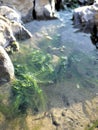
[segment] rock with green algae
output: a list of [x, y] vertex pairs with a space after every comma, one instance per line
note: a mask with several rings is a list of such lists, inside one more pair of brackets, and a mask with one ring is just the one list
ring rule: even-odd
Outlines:
[[98, 116], [98, 109], [97, 105], [98, 101], [98, 97], [96, 97], [90, 100], [86, 100], [83, 104], [82, 102], [80, 103], [73, 104], [73, 105], [67, 108], [54, 108], [47, 112], [42, 114], [40, 114], [34, 117], [28, 116], [27, 121], [31, 121], [32, 123], [28, 122], [30, 123], [30, 129], [28, 130], [32, 130], [33, 128], [37, 128], [38, 126], [41, 127], [37, 130], [52, 130], [50, 129], [55, 130], [85, 130], [86, 126], [93, 121], [98, 119], [97, 114]]
[[[1, 122], [0, 123], [0, 127], [4, 125], [1, 123], [5, 123], [6, 125], [6, 130], [19, 130], [20, 128], [24, 130], [93, 130], [97, 130], [98, 108], [97, 103], [98, 105], [98, 97], [94, 97], [94, 98], [90, 100], [86, 100], [85, 102], [76, 103], [72, 105], [67, 108], [53, 108], [50, 110], [49, 111], [40, 113], [36, 115], [32, 115], [32, 113], [29, 109], [27, 115], [25, 116], [18, 117], [8, 121], [6, 120], [5, 122], [5, 119], [3, 115], [1, 113], [0, 118]], [[87, 129], [86, 125], [87, 126], [90, 126], [89, 129]], [[91, 125], [88, 125], [89, 123]], [[1, 130], [3, 130], [2, 128]]]

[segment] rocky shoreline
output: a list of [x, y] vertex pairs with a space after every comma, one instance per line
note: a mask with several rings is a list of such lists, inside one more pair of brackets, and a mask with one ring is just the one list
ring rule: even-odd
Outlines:
[[[26, 1], [27, 0], [21, 1], [16, 0], [10, 1], [3, 0], [3, 4], [1, 1], [0, 12], [0, 37], [1, 35], [0, 42], [0, 82], [1, 86], [0, 91], [0, 102], [6, 104], [10, 102], [9, 99], [10, 99], [11, 89], [10, 84], [8, 85], [6, 83], [15, 79], [14, 68], [12, 61], [10, 59], [10, 54], [14, 52], [15, 51], [19, 51], [19, 41], [22, 41], [33, 38], [34, 41], [37, 37], [37, 35], [40, 36], [42, 32], [41, 33], [41, 29], [35, 36], [25, 28], [24, 23], [36, 19], [40, 20], [45, 19], [43, 20], [50, 19], [55, 19], [55, 9], [56, 7], [58, 12], [59, 11], [58, 2], [55, 8], [55, 4], [54, 0], [50, 2], [47, 0], [46, 1], [42, 0], [40, 2], [40, 4], [38, 0], [32, 2], [32, 0]], [[0, 111], [0, 129], [3, 130], [97, 130], [98, 128], [98, 96], [96, 91], [96, 94], [92, 96], [92, 98], [81, 101], [73, 100], [72, 99], [72, 103], [68, 102], [67, 101], [66, 96], [62, 96], [63, 104], [65, 104], [65, 107], [52, 107], [54, 108], [49, 107], [49, 110], [41, 113], [37, 114], [34, 115], [31, 110], [28, 109], [26, 114], [21, 114], [15, 118], [11, 119], [6, 118], [5, 116], [7, 111], [8, 112], [5, 108], [5, 115], [4, 114]], [[79, 7], [79, 9], [75, 9], [74, 12], [74, 23], [77, 25], [81, 25], [83, 30], [85, 26], [89, 28], [91, 24], [93, 29], [94, 20], [93, 22], [92, 22], [94, 15], [97, 19], [96, 11], [98, 10], [91, 10], [92, 6], [96, 7], [96, 3], [91, 6]], [[53, 53], [54, 58], [59, 58], [55, 55], [57, 54], [58, 56], [58, 53], [62, 53], [67, 50], [65, 46], [58, 47], [54, 47], [48, 46], [47, 50], [49, 53]], [[72, 65], [74, 66], [74, 63], [72, 63], [71, 68], [69, 67], [71, 70], [67, 72], [66, 77], [72, 82], [73, 75], [70, 73], [75, 69]], [[39, 38], [46, 37], [49, 41], [50, 39], [51, 42], [52, 38], [43, 32], [43, 36]], [[93, 83], [90, 87], [88, 83], [86, 86], [84, 82], [84, 86], [88, 87], [92, 89], [92, 92], [94, 88]], [[80, 89], [79, 83], [75, 85], [76, 89]], [[92, 17], [89, 17], [88, 13], [88, 9], [89, 9], [91, 14]], [[83, 69], [78, 68], [78, 63], [77, 65], [77, 69], [79, 72]], [[81, 62], [78, 59], [79, 66], [83, 61]], [[87, 75], [85, 75], [89, 77], [89, 71], [88, 69]], [[35, 45], [38, 50], [40, 48], [36, 45]], [[54, 89], [53, 92], [50, 92], [52, 95], [55, 91]], [[53, 101], [53, 102], [48, 105], [50, 105], [55, 102], [56, 100]], [[97, 64], [96, 60], [93, 64]], [[29, 27], [29, 30], [34, 30]], [[71, 60], [75, 58], [72, 56]], [[84, 72], [83, 71], [83, 76], [85, 76]], [[63, 1], [59, 4], [61, 4], [65, 1]], [[90, 18], [91, 22], [88, 22]], [[1, 109], [4, 107], [2, 105]], [[38, 25], [38, 23], [37, 22], [36, 26]], [[35, 30], [36, 32], [36, 27], [35, 28], [34, 32]], [[73, 97], [74, 96], [72, 96], [69, 100]], [[32, 12], [33, 10], [33, 14], [32, 16]], [[5, 98], [1, 97], [5, 96]], [[83, 80], [80, 81], [83, 82]], [[35, 13], [36, 10], [36, 15]], [[46, 26], [48, 25], [47, 23]], [[76, 59], [77, 61], [77, 56]], [[63, 86], [62, 89], [63, 91]], [[77, 92], [76, 90], [75, 93]], [[80, 94], [75, 94], [78, 95]]]

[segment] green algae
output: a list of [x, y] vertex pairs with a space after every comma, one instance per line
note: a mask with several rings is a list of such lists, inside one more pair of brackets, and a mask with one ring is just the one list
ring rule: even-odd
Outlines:
[[83, 68], [85, 72], [85, 70], [81, 64], [85, 66], [86, 66], [87, 63], [91, 62], [88, 56], [86, 58], [84, 54], [80, 52], [72, 52], [68, 57], [64, 56], [64, 54], [61, 56], [60, 54], [58, 62], [54, 65], [53, 61], [52, 63], [53, 57], [53, 55], [49, 53], [46, 53], [45, 51], [33, 49], [27, 49], [25, 48], [21, 54], [20, 56], [20, 53], [14, 56], [13, 57], [13, 61], [15, 69], [15, 73], [16, 79], [12, 82], [11, 93], [11, 100], [9, 106], [2, 104], [1, 105], [0, 111], [8, 118], [13, 118], [17, 116], [19, 114], [26, 114], [28, 109], [31, 109], [33, 113], [36, 113], [40, 111], [40, 110], [44, 110], [46, 106], [46, 102], [48, 102], [44, 99], [47, 99], [45, 93], [42, 89], [43, 86], [47, 86], [53, 84], [57, 84], [57, 82], [63, 82], [63, 80], [65, 80], [64, 82], [66, 85], [66, 80], [68, 81], [68, 78], [66, 79], [68, 72], [70, 71], [72, 76], [74, 75], [74, 76], [77, 80], [77, 81], [82, 87], [86, 86], [89, 87], [95, 85], [97, 86], [97, 84], [93, 78], [92, 81], [90, 76], [88, 77], [85, 76], [83, 72], [82, 74], [79, 69], [81, 69]]
[[86, 126], [88, 127], [84, 130], [94, 130], [98, 128], [98, 120], [95, 121], [91, 123], [93, 124]]
[[26, 114], [27, 110], [30, 109], [31, 109], [33, 113], [39, 112], [40, 110], [44, 110], [45, 108], [46, 100], [45, 102], [46, 97], [42, 89], [41, 90], [41, 86], [55, 83], [55, 82], [59, 81], [63, 78], [65, 71], [66, 73], [67, 59], [63, 57], [60, 57], [56, 65], [53, 64], [52, 61], [53, 58], [51, 54], [43, 52], [44, 51], [38, 50], [31, 50], [23, 59], [25, 60], [21, 60], [19, 59], [23, 57], [21, 56], [18, 58], [17, 56], [13, 61], [15, 69], [15, 73], [16, 79], [12, 82], [11, 99], [10, 108], [12, 116], [13, 118], [13, 114], [15, 116], [19, 114]]

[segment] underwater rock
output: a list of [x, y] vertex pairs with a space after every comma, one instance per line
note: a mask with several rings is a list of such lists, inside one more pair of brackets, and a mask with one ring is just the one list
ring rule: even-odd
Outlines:
[[[4, 123], [6, 123], [6, 130], [11, 130], [17, 128], [17, 129], [18, 130], [18, 128], [23, 128], [21, 129], [28, 128], [30, 130], [35, 130], [37, 128], [41, 130], [74, 130], [85, 130], [89, 125], [91, 126], [93, 126], [89, 124], [91, 124], [95, 121], [98, 120], [98, 108], [97, 110], [98, 102], [98, 96], [92, 99], [88, 100], [87, 100], [82, 103], [83, 102], [80, 102], [73, 104], [70, 106], [66, 108], [67, 107], [61, 108], [53, 108], [50, 110], [49, 111], [40, 113], [36, 115], [32, 115], [32, 114], [31, 110], [28, 110], [28, 114], [27, 114], [24, 119], [24, 116], [22, 116], [18, 118], [12, 119], [12, 120], [8, 122], [5, 119], [5, 122], [4, 121], [4, 116], [3, 119], [2, 118], [3, 122]], [[16, 124], [17, 122], [17, 126], [16, 128]], [[21, 124], [20, 122], [21, 120]], [[24, 122], [25, 120], [25, 124]], [[0, 128], [2, 128], [1, 126]]]
[[48, 52], [50, 53], [57, 54], [61, 52], [63, 53], [65, 50], [65, 46], [57, 47], [48, 46], [47, 49]]
[[7, 82], [14, 78], [14, 68], [12, 63], [8, 55], [2, 46], [0, 46], [0, 83]]
[[90, 100], [87, 100], [83, 103], [81, 102], [73, 104], [70, 106], [66, 108], [53, 108], [49, 111], [48, 111], [46, 115], [43, 113], [40, 114], [32, 117], [31, 116], [30, 114], [26, 119], [27, 123], [29, 126], [30, 130], [34, 129], [35, 128], [41, 128], [43, 130], [73, 130], [71, 129], [76, 130], [84, 130], [89, 123], [90, 125], [90, 123], [98, 118], [96, 113], [98, 113], [97, 106], [96, 108], [98, 101], [98, 97], [96, 97]]

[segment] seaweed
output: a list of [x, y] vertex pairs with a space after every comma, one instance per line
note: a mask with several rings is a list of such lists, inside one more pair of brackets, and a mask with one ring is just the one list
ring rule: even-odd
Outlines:
[[98, 128], [98, 120], [95, 121], [91, 123], [93, 124], [91, 125], [92, 126], [88, 125], [85, 130], [94, 130]]
[[67, 66], [67, 58], [65, 57], [60, 56], [58, 62], [54, 64], [52, 61], [53, 60], [53, 56], [51, 54], [47, 53], [44, 52], [39, 50], [36, 50], [34, 51], [30, 54], [27, 56], [27, 62], [29, 66], [30, 71], [32, 71], [34, 76], [38, 78], [36, 79], [40, 79], [43, 83], [52, 83], [55, 81], [53, 80], [58, 80], [59, 78], [64, 76], [63, 74], [65, 73]]
[[51, 83], [56, 83], [54, 82], [58, 80], [60, 81], [64, 75], [65, 71], [66, 73], [67, 59], [64, 57], [60, 57], [58, 62], [54, 67], [54, 64], [52, 62], [52, 58], [53, 58], [50, 54], [42, 52], [43, 51], [38, 50], [34, 50], [33, 52], [28, 54], [26, 58], [27, 58], [27, 62], [24, 64], [18, 64], [16, 59], [15, 63], [14, 61], [15, 73], [16, 79], [13, 81], [12, 86], [11, 104], [12, 108], [12, 114], [14, 114], [14, 116], [20, 114], [26, 114], [28, 109], [30, 108], [34, 114], [45, 108], [46, 101], [45, 100], [45, 95], [41, 88], [44, 84], [47, 85]]
[[18, 70], [16, 67], [16, 74], [17, 78], [14, 82], [13, 80], [12, 87], [12, 104], [13, 108], [16, 113], [24, 113], [22, 114], [26, 113], [27, 109], [30, 108], [31, 108], [32, 112], [34, 113], [39, 111], [42, 106], [43, 108], [44, 104], [44, 99], [43, 95], [44, 95], [42, 90], [41, 89], [38, 85], [38, 81], [40, 81], [36, 79], [30, 72], [26, 71], [25, 67], [26, 69], [26, 67], [19, 65], [18, 66]]

